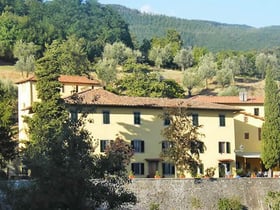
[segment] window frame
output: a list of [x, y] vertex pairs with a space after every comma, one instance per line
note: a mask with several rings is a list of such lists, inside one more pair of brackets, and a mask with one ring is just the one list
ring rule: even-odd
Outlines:
[[226, 142], [226, 146], [225, 144], [226, 148], [225, 149], [227, 154], [230, 154], [231, 152], [231, 146], [230, 142]]
[[223, 154], [223, 153], [228, 154], [232, 153], [231, 152], [231, 142], [227, 141], [219, 141], [218, 144], [218, 153]]
[[226, 118], [225, 114], [219, 114], [219, 126], [221, 127], [225, 127], [226, 125]]
[[70, 111], [70, 118], [72, 122], [77, 122], [78, 120], [78, 112], [76, 111]]
[[225, 142], [223, 141], [219, 141], [218, 144], [218, 152], [221, 154], [225, 153]]
[[140, 125], [141, 123], [141, 112], [137, 111], [135, 111], [133, 112], [134, 118], [134, 125]]
[[171, 147], [171, 141], [165, 140], [164, 139], [161, 143], [162, 143], [161, 146], [162, 144], [161, 148], [163, 152], [164, 151], [169, 148]]
[[171, 163], [166, 162], [162, 162], [162, 174], [165, 175], [169, 176], [174, 175], [175, 175], [175, 165]]
[[102, 111], [103, 119], [103, 124], [110, 124], [110, 111], [106, 110], [104, 110]]
[[101, 141], [100, 139], [100, 152], [105, 152], [105, 150], [108, 144], [110, 144], [110, 140], [106, 140], [102, 139]]
[[244, 140], [249, 140], [250, 139], [250, 135], [249, 132], [244, 132]]
[[255, 109], [254, 107], [254, 114], [255, 116], [259, 116], [260, 109], [256, 107]]
[[132, 149], [134, 150], [134, 153], [144, 153], [145, 151], [145, 141], [140, 139], [133, 139], [131, 142]]
[[192, 125], [195, 126], [199, 126], [199, 115], [197, 113], [193, 113], [192, 116]]
[[134, 175], [144, 175], [145, 173], [145, 164], [142, 162], [134, 162], [136, 163], [131, 163], [131, 169]]

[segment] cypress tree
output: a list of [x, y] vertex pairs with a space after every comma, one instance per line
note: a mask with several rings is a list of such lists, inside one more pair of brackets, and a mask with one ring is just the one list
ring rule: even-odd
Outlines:
[[264, 105], [265, 117], [265, 121], [262, 128], [262, 145], [261, 158], [264, 164], [267, 169], [271, 169], [276, 166], [279, 162], [280, 158], [280, 103], [279, 105], [280, 99], [278, 85], [275, 79], [275, 75], [274, 75], [272, 70], [268, 69], [266, 74], [265, 83], [265, 96]]

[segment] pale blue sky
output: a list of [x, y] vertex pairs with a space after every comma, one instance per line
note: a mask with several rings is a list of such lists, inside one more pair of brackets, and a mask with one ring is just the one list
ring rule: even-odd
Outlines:
[[129, 8], [141, 10], [148, 12], [187, 19], [207, 20], [232, 24], [243, 24], [255, 27], [262, 27], [276, 25], [280, 25], [280, 0], [98, 0], [99, 3], [104, 4], [117, 4], [125, 6]]

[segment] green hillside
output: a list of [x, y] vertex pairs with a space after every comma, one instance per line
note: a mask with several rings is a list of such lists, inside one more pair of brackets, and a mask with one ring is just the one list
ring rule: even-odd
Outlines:
[[119, 5], [109, 5], [114, 9], [118, 11], [118, 12], [129, 25], [129, 28], [132, 35], [136, 36], [137, 40], [141, 43], [143, 39], [150, 39], [156, 36], [164, 36], [167, 29], [175, 29], [180, 33], [185, 46], [194, 46], [205, 47], [211, 51], [216, 52], [224, 50], [232, 50], [245, 51], [272, 48], [280, 45], [280, 26], [274, 26], [262, 28], [256, 28], [245, 25], [239, 25], [225, 24], [216, 22], [195, 20], [180, 19], [178, 18], [161, 15], [143, 14], [137, 10], [129, 9]]

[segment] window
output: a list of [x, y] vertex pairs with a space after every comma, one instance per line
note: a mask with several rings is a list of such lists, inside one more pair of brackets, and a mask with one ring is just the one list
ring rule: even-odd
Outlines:
[[218, 142], [219, 153], [231, 153], [231, 151], [230, 142]]
[[231, 153], [230, 142], [226, 142], [226, 153]]
[[162, 141], [162, 151], [163, 151], [168, 148], [171, 147], [171, 142], [166, 140], [167, 141]]
[[164, 126], [166, 126], [170, 125], [170, 118], [169, 114], [164, 114]]
[[132, 163], [131, 165], [131, 169], [135, 175], [144, 175], [144, 163]]
[[249, 132], [245, 132], [244, 135], [244, 139], [248, 140], [249, 138]]
[[133, 149], [134, 149], [134, 152], [139, 153], [144, 153], [144, 141], [142, 140], [132, 140], [131, 144]]
[[77, 94], [79, 92], [78, 85], [76, 85], [75, 90]]
[[165, 175], [174, 175], [175, 173], [175, 168], [174, 164], [168, 163], [162, 163], [162, 170], [163, 170], [162, 174]]
[[259, 108], [254, 108], [254, 115], [259, 116]]
[[110, 112], [108, 111], [103, 111], [103, 124], [110, 124]]
[[105, 150], [107, 146], [110, 142], [109, 140], [100, 140], [100, 152], [105, 152]]
[[71, 111], [70, 114], [70, 118], [72, 122], [77, 122], [78, 118], [78, 113], [75, 111]]
[[64, 83], [61, 88], [61, 92], [64, 93], [65, 92], [65, 88]]
[[219, 125], [222, 127], [226, 126], [225, 125], [225, 115], [221, 114], [219, 116]]
[[219, 153], [224, 153], [225, 151], [225, 142], [219, 142]]
[[194, 126], [198, 126], [199, 124], [198, 118], [198, 114], [192, 114], [192, 123]]
[[258, 140], [261, 140], [261, 128], [258, 128]]
[[141, 124], [141, 120], [140, 115], [141, 117], [140, 112], [134, 112], [134, 124]]

